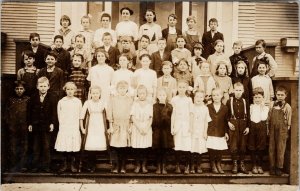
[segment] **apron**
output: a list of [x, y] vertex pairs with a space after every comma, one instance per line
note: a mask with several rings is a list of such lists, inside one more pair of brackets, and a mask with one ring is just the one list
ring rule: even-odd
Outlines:
[[190, 50], [192, 52], [193, 50], [193, 46], [194, 48], [195, 43], [199, 42], [199, 35], [191, 35], [187, 33], [186, 34], [186, 43], [187, 41], [186, 46], [186, 48]]

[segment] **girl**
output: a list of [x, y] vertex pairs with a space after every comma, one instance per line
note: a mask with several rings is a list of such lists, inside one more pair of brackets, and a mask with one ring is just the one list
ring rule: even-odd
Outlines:
[[177, 68], [176, 66], [177, 70], [177, 71], [174, 72], [174, 77], [177, 81], [182, 80], [183, 80], [187, 81], [189, 86], [192, 86], [193, 81], [193, 77], [188, 68], [188, 63], [186, 59], [182, 58], [178, 63]]
[[193, 49], [195, 44], [200, 42], [201, 41], [199, 32], [195, 29], [196, 21], [196, 17], [191, 15], [192, 16], [187, 17], [186, 22], [188, 29], [184, 34], [185, 37], [187, 42], [186, 46], [191, 52]]
[[211, 119], [209, 115], [208, 109], [204, 103], [204, 98], [205, 94], [204, 91], [201, 91], [197, 90], [194, 95], [194, 100], [193, 119], [192, 140], [192, 145], [191, 150], [192, 154], [191, 163], [191, 173], [195, 173], [195, 161], [196, 159], [197, 167], [197, 173], [202, 173], [201, 164], [201, 154], [207, 152], [206, 144], [207, 134], [208, 123], [212, 120]]
[[71, 161], [71, 172], [77, 172], [77, 168], [75, 166], [75, 157], [77, 152], [80, 151], [81, 141], [81, 137], [79, 125], [80, 117], [80, 113], [82, 108], [82, 104], [80, 100], [74, 96], [77, 88], [74, 82], [67, 82], [63, 88], [67, 95], [58, 102], [57, 108], [57, 112], [59, 124], [59, 129], [56, 140], [55, 148], [58, 152], [62, 152], [63, 158], [63, 164], [59, 170], [60, 173], [66, 171]]
[[182, 35], [182, 31], [180, 29], [176, 28], [177, 20], [177, 16], [174, 14], [170, 14], [168, 17], [168, 27], [162, 30], [162, 35], [167, 41], [166, 51], [171, 52], [175, 47], [176, 49], [176, 39], [178, 35]]
[[144, 21], [146, 21], [146, 23], [141, 26], [139, 30], [139, 37], [140, 39], [143, 35], [147, 35], [150, 39], [150, 43], [148, 48], [150, 55], [154, 52], [158, 50], [157, 44], [158, 38], [159, 40], [162, 36], [161, 30], [161, 26], [155, 23], [157, 19], [156, 20], [156, 15], [154, 11], [150, 9], [147, 9], [144, 16]]
[[227, 56], [225, 56], [224, 51], [224, 42], [221, 40], [216, 40], [214, 44], [215, 53], [209, 56], [207, 60], [210, 65], [210, 70], [212, 74], [215, 74], [217, 66], [217, 63], [220, 61], [224, 61], [226, 63], [228, 70], [228, 75], [230, 75], [232, 70], [231, 62]]
[[157, 167], [156, 174], [167, 174], [166, 167], [166, 161], [168, 152], [174, 147], [173, 137], [171, 133], [171, 125], [172, 105], [167, 102], [167, 93], [164, 87], [157, 90], [157, 98], [158, 98], [157, 102], [153, 106], [153, 121], [152, 125], [153, 131], [153, 141], [152, 148], [156, 150], [157, 162]]
[[228, 108], [223, 104], [222, 104], [221, 100], [223, 96], [223, 92], [220, 88], [216, 88], [212, 90], [212, 95], [213, 103], [209, 104], [208, 107], [209, 113], [211, 120], [208, 124], [207, 135], [207, 140], [206, 147], [207, 145], [210, 160], [212, 173], [216, 173], [224, 174], [224, 172], [221, 166], [222, 152], [224, 150], [228, 149], [227, 142], [229, 138], [229, 137], [227, 133], [228, 126], [227, 128]]
[[128, 54], [121, 54], [119, 58], [119, 62], [120, 68], [119, 70], [114, 71], [111, 84], [112, 94], [115, 95], [116, 93], [116, 85], [121, 81], [126, 81], [128, 85], [128, 91], [129, 95], [133, 96], [134, 95], [134, 91], [132, 86], [133, 72], [128, 69], [128, 66], [131, 61], [131, 59]]
[[[106, 129], [104, 115], [103, 115], [105, 104], [102, 98], [100, 100], [101, 94], [101, 88], [98, 86], [92, 85], [89, 92], [90, 98], [84, 104], [80, 116], [80, 128], [85, 137], [85, 141], [83, 147], [84, 150], [88, 151], [89, 160], [90, 168], [88, 169], [90, 172], [94, 172], [96, 167], [96, 151], [107, 151], [107, 146]], [[86, 120], [86, 124], [84, 126], [83, 122], [84, 118]]]
[[127, 95], [127, 93], [129, 86], [128, 82], [122, 80], [117, 83], [116, 87], [117, 91], [117, 94], [111, 97], [107, 112], [107, 118], [109, 121], [109, 133], [111, 134], [110, 145], [112, 149], [116, 151], [116, 162], [112, 171], [114, 173], [119, 173], [119, 162], [121, 162], [121, 173], [126, 173], [125, 167], [127, 147], [130, 146], [129, 135], [130, 116], [130, 112], [132, 104], [132, 98]]
[[191, 62], [191, 52], [187, 49], [184, 47], [186, 43], [186, 42], [183, 36], [182, 35], [178, 35], [180, 36], [177, 36], [176, 41], [177, 48], [176, 48], [173, 50], [171, 52], [172, 61], [175, 66], [178, 65], [179, 62], [183, 57], [187, 62], [190, 70]]
[[225, 104], [226, 104], [229, 99], [229, 95], [233, 92], [233, 87], [231, 78], [228, 75], [228, 70], [227, 65], [225, 62], [221, 61], [217, 63], [217, 65], [216, 72], [214, 78], [216, 82], [216, 86], [222, 90], [223, 96], [222, 103]]
[[211, 103], [211, 92], [213, 88], [216, 88], [216, 84], [214, 79], [210, 72], [209, 67], [209, 63], [207, 62], [203, 62], [200, 66], [200, 72], [201, 72], [196, 78], [194, 84], [194, 91], [201, 90], [199, 91], [204, 91], [205, 95], [205, 103], [207, 104]]
[[195, 43], [195, 44], [192, 50], [193, 56], [191, 59], [191, 65], [192, 65], [191, 69], [193, 76], [193, 77], [195, 80], [197, 76], [201, 73], [200, 70], [200, 65], [207, 60], [201, 56], [203, 49], [203, 47], [201, 43]]
[[173, 110], [171, 120], [171, 134], [173, 135], [175, 148], [174, 146], [176, 158], [176, 168], [175, 173], [181, 173], [180, 166], [179, 167], [180, 156], [185, 156], [185, 168], [184, 173], [189, 175], [189, 166], [191, 146], [191, 137], [193, 110], [193, 106], [192, 99], [186, 96], [186, 92], [188, 88], [188, 82], [183, 80], [179, 80], [177, 86], [178, 95], [172, 98], [171, 102], [173, 107]]
[[101, 97], [102, 101], [106, 104], [109, 98], [110, 92], [110, 87], [114, 70], [109, 66], [108, 67], [107, 62], [108, 56], [104, 49], [96, 49], [94, 58], [92, 62], [96, 62], [97, 64], [91, 68], [87, 77], [87, 80], [90, 81], [91, 86], [99, 86], [101, 89]]
[[74, 96], [78, 98], [82, 101], [83, 104], [86, 99], [87, 95], [86, 92], [88, 84], [87, 83], [86, 76], [87, 78], [87, 73], [85, 69], [81, 68], [82, 63], [84, 60], [84, 59], [83, 55], [79, 54], [75, 54], [73, 57], [72, 62], [73, 66], [70, 71], [69, 80], [69, 81], [74, 82], [77, 88], [76, 92], [75, 92]]
[[139, 50], [136, 51], [136, 58], [134, 60], [135, 62], [133, 63], [135, 68], [136, 69], [137, 69], [141, 68], [141, 64], [140, 59], [139, 57], [144, 54], [148, 54], [151, 55], [151, 53], [148, 48], [150, 43], [150, 38], [146, 35], [142, 35], [142, 38], [141, 36], [139, 43], [140, 41], [140, 46]]
[[151, 128], [153, 113], [153, 108], [151, 103], [150, 103], [146, 100], [148, 91], [147, 92], [147, 88], [143, 85], [139, 85], [141, 86], [138, 86], [137, 91], [138, 100], [133, 103], [130, 114], [133, 123], [131, 131], [131, 141], [132, 147], [134, 150], [136, 154], [136, 166], [134, 171], [135, 173], [139, 173], [141, 167], [140, 162], [141, 159], [142, 161], [142, 171], [143, 173], [147, 173], [148, 171], [146, 167], [147, 160], [146, 156], [148, 149], [148, 148], [152, 146], [152, 128]]

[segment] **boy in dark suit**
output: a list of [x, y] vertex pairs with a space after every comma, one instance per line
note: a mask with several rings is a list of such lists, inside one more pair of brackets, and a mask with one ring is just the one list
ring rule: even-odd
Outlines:
[[34, 54], [35, 62], [35, 66], [39, 69], [40, 69], [46, 66], [45, 59], [45, 55], [47, 51], [47, 49], [41, 46], [40, 43], [40, 35], [37, 33], [30, 33], [29, 37], [30, 45], [25, 48], [25, 50], [31, 50]]
[[162, 37], [166, 39], [167, 43], [167, 45], [166, 50], [170, 52], [174, 49], [176, 48], [176, 39], [178, 35], [182, 35], [182, 31], [180, 29], [176, 28], [177, 20], [177, 16], [174, 14], [170, 14], [168, 17], [168, 27], [162, 30]]
[[112, 46], [112, 36], [109, 32], [105, 32], [103, 35], [102, 40], [104, 45], [99, 48], [101, 48], [103, 49], [108, 53], [109, 61], [108, 65], [112, 67], [115, 71], [116, 70], [119, 68], [118, 62], [118, 58], [120, 54], [119, 49], [116, 48]]
[[32, 172], [36, 172], [40, 170], [44, 172], [50, 172], [50, 143], [51, 133], [54, 129], [54, 123], [56, 119], [56, 99], [53, 94], [49, 93], [48, 91], [50, 87], [49, 81], [46, 77], [42, 77], [38, 79], [37, 85], [38, 93], [34, 94], [30, 99], [28, 109], [28, 128], [29, 132], [32, 132], [33, 136], [33, 167]]
[[220, 39], [220, 40], [224, 41], [224, 39], [223, 34], [217, 31], [218, 23], [217, 19], [213, 18], [212, 17], [209, 21], [209, 23], [210, 31], [203, 33], [202, 39], [202, 43], [204, 47], [203, 53], [202, 56], [206, 59], [207, 59], [209, 55], [213, 54], [215, 52], [214, 45], [213, 45], [215, 41]]

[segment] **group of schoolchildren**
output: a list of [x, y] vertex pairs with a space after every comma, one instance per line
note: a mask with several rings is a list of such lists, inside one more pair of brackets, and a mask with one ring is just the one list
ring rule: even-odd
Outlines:
[[[157, 161], [157, 174], [167, 174], [167, 162], [170, 155], [174, 150], [176, 160], [175, 173], [181, 173], [180, 163], [184, 161], [184, 174], [195, 173], [202, 173], [201, 162], [202, 154], [208, 152], [212, 173], [224, 174], [221, 163], [223, 151], [229, 149], [232, 156], [233, 165], [232, 173], [249, 173], [244, 164], [246, 150], [250, 149], [252, 164], [252, 174], [264, 173], [262, 167], [263, 157], [269, 139], [269, 152], [270, 174], [282, 175], [286, 143], [291, 123], [291, 106], [286, 102], [287, 90], [283, 87], [277, 87], [275, 91], [276, 101], [273, 101], [274, 93], [272, 82], [277, 65], [270, 54], [265, 53], [266, 44], [264, 40], [258, 40], [255, 45], [258, 54], [253, 61], [253, 68], [250, 73], [248, 59], [241, 52], [243, 44], [239, 41], [233, 43], [234, 54], [228, 58], [224, 53], [224, 37], [217, 29], [218, 23], [216, 19], [210, 19], [209, 23], [210, 31], [204, 33], [201, 39], [195, 27], [196, 20], [194, 16], [189, 16], [186, 21], [189, 29], [183, 34], [176, 26], [177, 18], [173, 13], [168, 18], [168, 28], [163, 30], [155, 23], [156, 19], [154, 10], [147, 10], [145, 14], [146, 24], [142, 25], [139, 31], [136, 24], [129, 19], [133, 12], [128, 6], [120, 10], [123, 21], [117, 24], [116, 31], [109, 28], [111, 17], [105, 12], [101, 18], [102, 27], [94, 33], [89, 29], [90, 19], [87, 15], [81, 21], [83, 28], [77, 35], [69, 28], [71, 21], [68, 16], [62, 16], [60, 23], [62, 27], [53, 39], [52, 50], [39, 55], [39, 35], [35, 33], [30, 34], [31, 47], [21, 55], [25, 66], [18, 71], [15, 90], [16, 96], [9, 99], [6, 114], [6, 119], [11, 135], [11, 145], [12, 171], [27, 171], [26, 161], [28, 146], [33, 148], [32, 172], [44, 171], [49, 173], [51, 158], [51, 133], [58, 128], [54, 149], [62, 154], [63, 160], [58, 172], [64, 172], [69, 169], [73, 172], [78, 172], [79, 151], [84, 150], [88, 156], [86, 169], [91, 172], [95, 172], [97, 154], [108, 149], [116, 154], [112, 167], [111, 173], [126, 173], [126, 163], [129, 147], [134, 153], [136, 162], [134, 172], [147, 173], [147, 160], [149, 156], [149, 149], [152, 148]], [[28, 130], [33, 136], [33, 145], [28, 145], [27, 134]]]

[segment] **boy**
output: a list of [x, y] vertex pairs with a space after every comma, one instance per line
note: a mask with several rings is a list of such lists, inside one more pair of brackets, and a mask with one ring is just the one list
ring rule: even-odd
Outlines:
[[120, 54], [119, 50], [116, 48], [112, 46], [112, 36], [109, 32], [105, 32], [103, 35], [102, 42], [103, 40], [103, 46], [99, 47], [105, 50], [105, 52], [107, 52], [109, 56], [109, 61], [108, 65], [112, 67], [115, 70], [119, 69], [118, 68], [118, 58]]
[[[243, 55], [242, 50], [242, 42], [240, 41], [235, 41], [233, 44], [233, 49], [234, 53], [233, 55], [229, 57], [232, 67], [232, 71], [230, 75], [231, 79], [232, 78], [236, 75], [237, 70], [236, 72], [236, 66], [239, 61], [244, 61], [245, 65], [246, 63], [247, 68], [249, 68], [249, 62], [247, 57]], [[249, 76], [249, 74], [248, 73], [245, 75]], [[248, 72], [248, 70], [246, 71]]]
[[270, 174], [280, 176], [282, 172], [284, 161], [284, 157], [287, 139], [289, 130], [291, 126], [291, 122], [292, 112], [291, 107], [285, 100], [287, 96], [287, 91], [285, 87], [278, 86], [275, 91], [277, 101], [271, 103], [271, 110], [269, 114], [269, 150], [270, 170]]
[[171, 76], [172, 69], [173, 65], [170, 61], [163, 61], [162, 64], [162, 68], [163, 76], [162, 76], [158, 78], [158, 82], [157, 87], [160, 88], [162, 87], [166, 89], [167, 95], [167, 100], [169, 104], [171, 100], [176, 94], [177, 90], [177, 83], [176, 79]]
[[[66, 15], [62, 15], [60, 21], [61, 28], [59, 30], [55, 32], [54, 37], [57, 35], [59, 35], [63, 36], [64, 40], [64, 44], [62, 46], [64, 49], [68, 51], [73, 49], [73, 47], [75, 32], [70, 29], [71, 21], [70, 17]], [[52, 51], [55, 47], [55, 46], [53, 43], [51, 46]], [[55, 40], [56, 39], [52, 40], [55, 41]]]
[[[89, 69], [91, 66], [91, 62], [92, 58], [91, 56], [91, 52], [89, 52], [89, 50], [85, 48], [86, 38], [81, 34], [79, 34], [75, 36], [75, 47], [70, 53], [70, 58], [72, 58], [75, 54], [79, 54], [83, 55], [84, 59], [84, 61], [82, 63], [81, 68], [85, 69]], [[68, 70], [68, 74], [69, 72], [70, 67]]]
[[116, 46], [117, 42], [117, 39], [116, 32], [110, 28], [111, 18], [111, 16], [107, 13], [103, 13], [100, 18], [101, 28], [97, 29], [95, 32], [93, 41], [95, 48], [100, 48], [98, 47], [103, 46], [103, 42], [102, 40], [103, 38], [103, 34], [107, 32], [111, 34], [112, 36], [112, 41], [111, 45], [114, 46]]
[[32, 172], [36, 172], [40, 170], [44, 172], [50, 172], [50, 139], [51, 133], [54, 129], [54, 123], [56, 119], [56, 103], [54, 95], [48, 92], [49, 88], [49, 81], [46, 77], [42, 77], [38, 79], [37, 88], [39, 92], [33, 95], [30, 99], [28, 110], [28, 130], [32, 133], [33, 137], [33, 167]]
[[64, 83], [64, 72], [59, 68], [55, 66], [57, 62], [57, 54], [53, 51], [51, 51], [46, 54], [45, 62], [47, 63], [47, 67], [41, 69], [38, 75], [39, 78], [44, 76], [48, 78], [50, 83], [50, 87], [49, 92], [51, 92], [56, 95], [58, 99], [62, 98], [63, 96], [63, 88], [62, 90]]
[[10, 149], [10, 164], [11, 162], [10, 172], [18, 172], [19, 170], [24, 173], [27, 169], [26, 167], [27, 151], [28, 147], [27, 116], [27, 108], [30, 97], [24, 95], [25, 89], [25, 81], [15, 81], [15, 95], [9, 99], [7, 105], [5, 115], [6, 115], [5, 119], [8, 126], [9, 141]]
[[[94, 36], [94, 32], [90, 29], [91, 19], [88, 15], [86, 15], [81, 18], [82, 31], [81, 29], [79, 32], [79, 34], [83, 35], [85, 37], [85, 41], [84, 48], [85, 49], [90, 53], [92, 53], [92, 49], [93, 47], [92, 45]], [[76, 43], [76, 36], [75, 38], [75, 45]]]
[[166, 51], [171, 52], [172, 50], [176, 48], [176, 39], [178, 35], [182, 35], [182, 31], [180, 29], [176, 28], [177, 20], [177, 16], [174, 14], [170, 14], [168, 17], [168, 27], [162, 30], [162, 37], [165, 38], [167, 42]]
[[218, 23], [217, 19], [213, 18], [212, 17], [209, 21], [209, 25], [210, 31], [204, 32], [202, 38], [202, 42], [204, 49], [202, 56], [206, 59], [207, 59], [209, 55], [213, 54], [215, 52], [214, 45], [213, 45], [216, 40], [222, 40], [224, 43], [224, 39], [223, 34], [217, 31]]
[[[166, 46], [166, 39], [162, 38], [159, 38], [157, 44], [159, 50], [151, 54], [152, 61], [150, 65], [150, 68], [156, 71], [157, 75], [158, 78], [162, 76], [163, 75], [162, 68], [162, 63], [165, 61], [171, 61], [171, 54], [165, 50]], [[172, 70], [172, 67], [171, 68]]]
[[248, 111], [249, 107], [246, 101], [242, 97], [244, 90], [243, 84], [239, 82], [234, 84], [234, 96], [229, 99], [226, 104], [230, 114], [228, 119], [229, 133], [229, 146], [232, 157], [233, 162], [233, 166], [232, 173], [237, 175], [238, 171], [238, 160], [240, 160], [240, 171], [245, 174], [249, 173], [245, 167], [244, 161], [245, 157], [247, 138], [249, 131], [248, 121], [249, 119]]
[[35, 61], [35, 57], [34, 53], [30, 50], [25, 50], [23, 53], [22, 57], [24, 64], [25, 62], [25, 67], [18, 70], [17, 75], [17, 80], [21, 80], [25, 82], [24, 87], [26, 90], [25, 94], [29, 96], [31, 96], [36, 90], [37, 74], [38, 76], [39, 69], [37, 69], [34, 65]]
[[266, 147], [267, 138], [268, 124], [267, 125], [268, 119], [269, 107], [264, 105], [263, 103], [264, 97], [264, 90], [260, 87], [256, 87], [253, 91], [253, 100], [254, 104], [251, 104], [250, 109], [250, 125], [248, 146], [250, 151], [251, 151], [251, 159], [253, 164], [252, 171], [253, 174], [263, 174], [264, 172], [262, 168], [262, 162], [264, 154], [264, 151]]
[[126, 37], [122, 37], [121, 40], [122, 52], [121, 50], [120, 54], [124, 54], [128, 56], [130, 59], [131, 60], [129, 64], [128, 65], [128, 69], [134, 72], [135, 70], [134, 65], [133, 67], [133, 63], [135, 63], [136, 56], [135, 52], [132, 51], [131, 46], [132, 42], [132, 38], [130, 37], [124, 36]]
[[139, 57], [144, 54], [149, 54], [150, 56], [150, 53], [148, 47], [150, 43], [150, 39], [149, 36], [145, 35], [142, 35], [141, 39], [140, 37], [140, 49], [136, 51], [136, 58], [134, 58], [134, 60], [133, 64], [135, 67], [135, 69], [138, 69], [142, 67], [140, 60], [140, 58]]
[[40, 69], [46, 66], [46, 64], [44, 58], [45, 55], [47, 51], [45, 47], [44, 49], [40, 44], [40, 35], [37, 33], [30, 33], [29, 37], [30, 45], [24, 50], [29, 50], [33, 52], [34, 54], [35, 62], [35, 66], [39, 69]]

